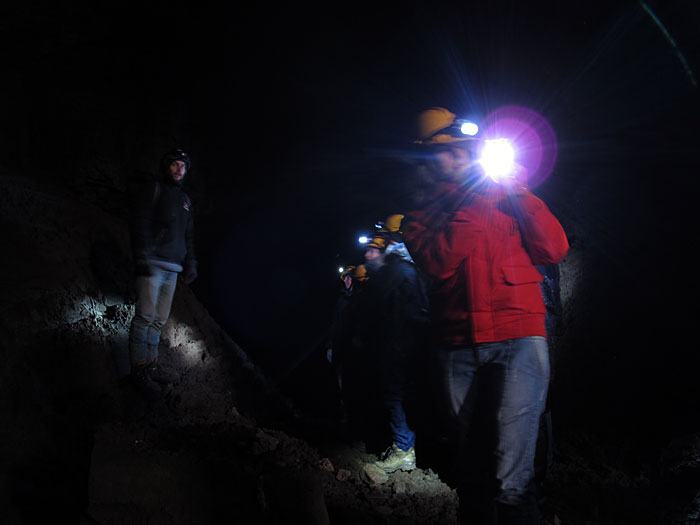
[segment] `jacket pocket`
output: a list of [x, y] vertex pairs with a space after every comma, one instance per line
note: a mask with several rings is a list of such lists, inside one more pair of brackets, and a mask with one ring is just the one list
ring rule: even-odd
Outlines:
[[518, 285], [534, 283], [542, 283], [543, 278], [539, 271], [534, 266], [504, 266], [502, 268], [505, 282], [510, 285]]

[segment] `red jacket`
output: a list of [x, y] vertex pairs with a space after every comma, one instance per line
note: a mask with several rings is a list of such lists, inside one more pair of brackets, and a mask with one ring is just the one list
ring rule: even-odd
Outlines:
[[408, 213], [404, 233], [405, 242], [418, 266], [432, 279], [430, 306], [438, 338], [442, 344], [455, 345], [498, 341], [529, 336], [545, 336], [545, 308], [540, 285], [543, 277], [534, 266], [561, 262], [570, 247], [562, 227], [544, 203], [527, 190], [518, 195], [507, 195], [501, 185], [483, 180], [476, 188], [464, 189], [452, 184], [441, 184], [430, 207], [420, 211]]

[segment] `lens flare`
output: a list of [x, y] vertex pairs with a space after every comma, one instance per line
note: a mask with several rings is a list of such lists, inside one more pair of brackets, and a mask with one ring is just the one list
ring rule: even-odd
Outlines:
[[504, 177], [510, 176], [513, 172], [515, 165], [515, 150], [508, 139], [493, 139], [485, 141], [481, 154], [480, 162], [485, 174], [497, 182]]
[[[482, 127], [482, 133], [483, 141], [479, 157], [483, 159], [485, 153], [491, 148], [494, 141], [507, 140], [512, 148], [513, 152], [511, 172], [524, 181], [531, 189], [541, 185], [551, 174], [557, 158], [557, 146], [556, 137], [553, 130], [545, 118], [533, 110], [519, 106], [505, 106], [494, 111], [485, 118]], [[505, 158], [498, 162], [505, 164]]]

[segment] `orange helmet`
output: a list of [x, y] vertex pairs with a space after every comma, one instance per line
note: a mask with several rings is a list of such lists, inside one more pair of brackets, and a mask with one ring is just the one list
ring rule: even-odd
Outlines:
[[387, 239], [383, 235], [379, 235], [372, 238], [368, 243], [364, 245], [365, 249], [370, 248], [375, 248], [381, 251], [385, 250], [387, 246]]
[[356, 269], [356, 266], [352, 265], [345, 267], [340, 271], [340, 279], [343, 280], [347, 277], [353, 277], [353, 273]]
[[422, 145], [444, 144], [472, 140], [476, 140], [474, 136], [467, 135], [461, 132], [458, 127], [458, 122], [454, 113], [442, 107], [434, 107], [420, 113], [418, 117], [418, 138], [415, 142]]
[[368, 277], [365, 265], [361, 264], [356, 267], [354, 272], [353, 275], [353, 279], [358, 282], [362, 283], [368, 280]]

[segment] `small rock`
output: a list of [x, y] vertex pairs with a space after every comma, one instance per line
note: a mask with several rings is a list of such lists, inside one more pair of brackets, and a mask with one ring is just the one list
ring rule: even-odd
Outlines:
[[352, 474], [349, 470], [343, 469], [339, 469], [336, 476], [336, 479], [340, 481], [345, 481], [349, 480], [352, 476]]
[[373, 464], [366, 464], [360, 473], [360, 476], [363, 481], [367, 483], [376, 484], [380, 485], [388, 481], [389, 477], [387, 473], [384, 470]]
[[273, 451], [276, 449], [279, 443], [279, 440], [272, 436], [260, 430], [255, 434], [256, 441], [252, 445], [251, 450], [252, 454], [257, 455]]
[[407, 486], [405, 482], [396, 482], [393, 486], [393, 492], [396, 494], [402, 494], [406, 493], [407, 489]]
[[329, 458], [323, 457], [319, 462], [320, 469], [325, 471], [332, 472], [335, 470], [333, 465]]

